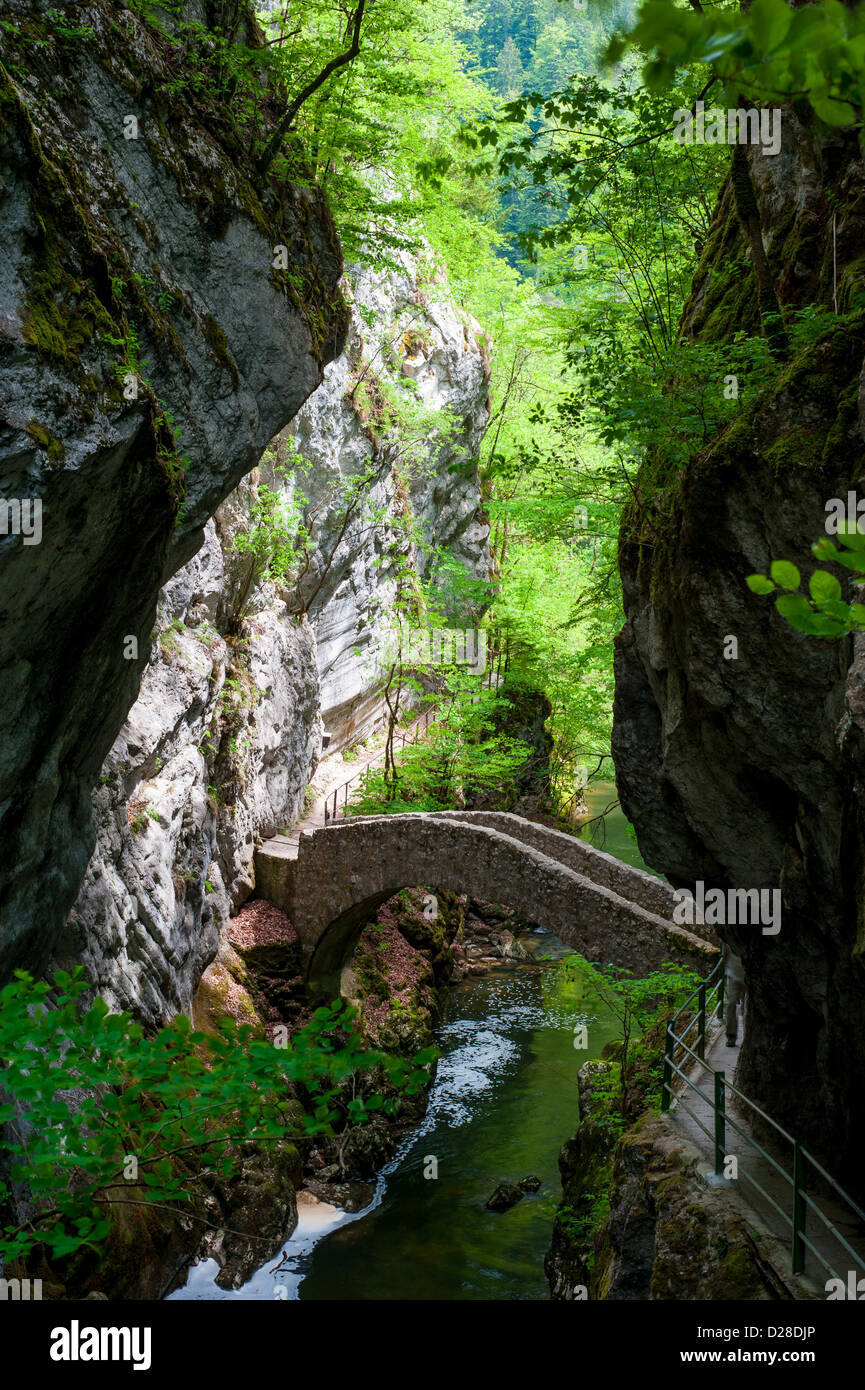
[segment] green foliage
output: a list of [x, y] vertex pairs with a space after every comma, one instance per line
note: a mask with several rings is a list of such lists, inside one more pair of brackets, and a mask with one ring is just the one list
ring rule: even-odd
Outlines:
[[[428, 1052], [406, 1061], [363, 1048], [350, 1011], [340, 1001], [319, 1010], [286, 1048], [255, 1038], [252, 1029], [225, 1018], [214, 1037], [194, 1030], [183, 1015], [150, 1037], [126, 1014], [111, 1014], [101, 998], [86, 1006], [87, 984], [79, 967], [72, 975], [57, 971], [53, 988], [20, 971], [0, 993], [0, 1148], [4, 1177], [0, 1184], [0, 1211], [22, 1183], [35, 1209], [22, 1223], [0, 1226], [0, 1255], [6, 1262], [21, 1258], [39, 1244], [54, 1258], [106, 1238], [110, 1204], [147, 1201], [181, 1213], [196, 1186], [214, 1175], [229, 1176], [238, 1168], [238, 1145], [341, 1130], [347, 1123], [361, 1123], [383, 1103], [376, 1095], [345, 1105], [342, 1082], [355, 1075], [379, 1068], [397, 1094], [413, 1095], [428, 1082]], [[299, 1128], [289, 1101], [292, 1089], [306, 1099], [306, 1113]], [[201, 1161], [198, 1169], [189, 1169], [190, 1155]]]
[[[763, 596], [775, 593], [777, 589], [787, 590], [775, 598], [776, 609], [794, 629], [804, 634], [832, 640], [852, 632], [865, 631], [865, 604], [858, 602], [847, 603], [842, 597], [842, 586], [837, 577], [826, 570], [816, 569], [809, 578], [807, 594], [801, 591], [801, 576], [797, 567], [789, 561], [773, 561], [770, 567], [770, 577], [758, 574], [747, 576], [746, 583], [753, 593]], [[826, 537], [811, 546], [816, 559], [838, 565], [851, 572], [858, 584], [865, 583], [865, 535], [855, 527], [841, 526], [837, 534], [841, 549]]]
[[[495, 257], [481, 262], [474, 237], [471, 258], [472, 287], [465, 300], [493, 339], [491, 425], [481, 466], [500, 587], [490, 626], [510, 649], [512, 667], [543, 687], [552, 704], [554, 798], [562, 808], [574, 800], [579, 768], [608, 754], [612, 716], [612, 640], [623, 620], [615, 555], [622, 504], [633, 494], [633, 475], [655, 446], [672, 476], [755, 396], [768, 354], [764, 341], [740, 339], [732, 352], [682, 343], [677, 321], [726, 165], [727, 152], [704, 146], [684, 157], [669, 139], [669, 101], [641, 88], [631, 72], [605, 82], [586, 50], [570, 82], [530, 86], [527, 95], [506, 101], [487, 122], [460, 131], [463, 159], [462, 205], [472, 210]], [[489, 7], [483, 24], [501, 21], [495, 37], [510, 33], [528, 73], [543, 24], [519, 28], [520, 6], [510, 17]], [[469, 191], [498, 180], [501, 209], [498, 216]], [[454, 152], [439, 194], [460, 196]], [[543, 6], [544, 24], [574, 21], [565, 7]], [[462, 264], [454, 233], [441, 239], [449, 266]], [[676, 86], [675, 100], [689, 105], [696, 85], [689, 76]], [[724, 395], [724, 377], [738, 373], [742, 384], [737, 400]]]
[[[582, 1193], [579, 1213], [570, 1203], [563, 1203], [557, 1209], [555, 1218], [556, 1224], [569, 1241], [575, 1244], [583, 1244], [605, 1223], [610, 1211], [610, 1191], [604, 1191], [599, 1194], [592, 1192]], [[593, 1081], [593, 1091], [600, 1096], [609, 1078], [598, 1076]], [[596, 1258], [594, 1250], [589, 1249], [585, 1257], [586, 1268], [590, 1271], [594, 1268]], [[620, 1117], [612, 1116], [612, 1128], [621, 1129]], [[597, 1123], [605, 1127], [605, 1117], [599, 1115]]]
[[[313, 179], [328, 194], [348, 260], [382, 268], [399, 266], [399, 252], [419, 245], [417, 217], [421, 209], [416, 196], [402, 192], [415, 186], [415, 165], [436, 133], [439, 111], [448, 110], [452, 122], [471, 116], [485, 93], [463, 73], [465, 50], [455, 35], [464, 11], [462, 0], [419, 5], [413, 0], [389, 0], [368, 5], [363, 21], [359, 55], [336, 73], [302, 105], [292, 135], [310, 166]], [[277, 77], [290, 101], [347, 45], [346, 9], [338, 0], [300, 0], [259, 13]], [[284, 147], [290, 155], [291, 140]]]
[[296, 578], [300, 569], [302, 552], [310, 539], [304, 512], [308, 499], [295, 487], [295, 472], [308, 470], [309, 465], [297, 454], [292, 460], [274, 467], [275, 487], [262, 480], [257, 485], [250, 510], [249, 527], [235, 537], [232, 549], [248, 559], [243, 573], [234, 605], [234, 622], [237, 627], [248, 614], [256, 585], [267, 579], [284, 587]]
[[865, 100], [865, 5], [846, 6], [835, 0], [826, 0], [793, 8], [783, 0], [755, 0], [746, 10], [733, 4], [694, 8], [666, 0], [642, 0], [630, 35], [612, 40], [607, 57], [617, 62], [629, 47], [638, 47], [645, 55], [643, 77], [654, 90], [667, 90], [680, 70], [696, 63], [710, 66], [717, 79], [712, 101], [738, 108], [743, 97], [762, 104], [807, 97], [820, 120], [836, 126], [858, 123]]
[[443, 686], [437, 698], [436, 721], [423, 741], [405, 744], [396, 755], [393, 772], [371, 767], [363, 774], [360, 791], [350, 804], [351, 815], [390, 814], [448, 809], [483, 791], [494, 791], [506, 804], [529, 757], [525, 743], [495, 732], [495, 716], [505, 708], [505, 701], [493, 690], [480, 687], [479, 679], [459, 667], [439, 668]]
[[621, 1024], [622, 1042], [618, 1068], [592, 1082], [598, 1087], [608, 1087], [611, 1100], [614, 1084], [618, 1085], [618, 1105], [620, 1117], [626, 1117], [629, 1086], [634, 1072], [634, 1061], [631, 1051], [631, 1040], [637, 1034], [645, 1034], [668, 1011], [682, 1002], [699, 982], [700, 976], [678, 964], [668, 962], [644, 978], [634, 978], [632, 971], [609, 964], [590, 963], [579, 955], [565, 957], [559, 968], [572, 978], [581, 980], [587, 988]]

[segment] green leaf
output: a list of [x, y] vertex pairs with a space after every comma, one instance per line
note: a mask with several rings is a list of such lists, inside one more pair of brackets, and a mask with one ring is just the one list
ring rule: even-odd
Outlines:
[[796, 566], [787, 561], [780, 560], [771, 562], [770, 571], [771, 578], [779, 587], [790, 590], [798, 590], [801, 580], [800, 573]]
[[792, 12], [785, 0], [755, 0], [747, 14], [759, 47], [763, 54], [768, 54], [776, 47], [788, 32], [792, 19]]
[[[865, 573], [865, 556], [860, 552], [849, 550], [839, 551], [833, 558], [834, 562], [858, 575]], [[820, 554], [817, 558], [825, 559], [830, 557]]]
[[807, 634], [814, 635], [818, 632], [820, 625], [810, 605], [805, 597], [799, 594], [785, 594], [776, 599], [776, 607], [778, 611], [796, 630]]
[[814, 543], [811, 548], [813, 556], [817, 559], [837, 563], [839, 562], [840, 556], [838, 549], [832, 542], [822, 537], [818, 542]]
[[838, 600], [841, 596], [841, 585], [837, 578], [825, 570], [815, 570], [809, 580], [809, 591], [813, 599], [819, 603], [831, 600]]
[[822, 614], [832, 619], [845, 626], [849, 620], [850, 614], [850, 608], [846, 603], [840, 600], [826, 600], [820, 602], [819, 607]]
[[855, 109], [847, 102], [824, 96], [820, 97], [812, 95], [811, 104], [818, 117], [828, 124], [836, 126], [853, 125], [857, 119]]
[[765, 595], [772, 593], [775, 589], [775, 584], [765, 576], [758, 574], [747, 576], [746, 583], [750, 590], [756, 594]]
[[857, 526], [848, 527], [846, 523], [842, 523], [838, 529], [838, 538], [847, 549], [859, 552], [865, 551], [865, 532], [861, 531]]

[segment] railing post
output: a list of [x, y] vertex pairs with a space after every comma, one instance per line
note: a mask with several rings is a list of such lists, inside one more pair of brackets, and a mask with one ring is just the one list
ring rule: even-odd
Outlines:
[[804, 1269], [806, 1252], [803, 1238], [806, 1221], [806, 1207], [803, 1194], [804, 1190], [804, 1168], [799, 1140], [794, 1140], [793, 1175], [792, 1249], [792, 1274], [801, 1274]]
[[699, 986], [698, 1043], [698, 1054], [701, 1061], [705, 1061], [706, 1027], [706, 985], [704, 980]]
[[672, 1029], [669, 1024], [666, 1029], [662, 1087], [661, 1106], [662, 1112], [667, 1112], [670, 1107], [672, 1088], [672, 1065], [674, 1042]]
[[718, 996], [719, 1005], [718, 1008], [718, 1016], [723, 1019], [725, 1010], [725, 998], [726, 970], [722, 967], [720, 974]]
[[726, 1107], [725, 1074], [722, 1070], [714, 1073], [714, 1086], [715, 1090], [714, 1101], [714, 1170], [716, 1175], [722, 1175], [724, 1163], [726, 1143]]

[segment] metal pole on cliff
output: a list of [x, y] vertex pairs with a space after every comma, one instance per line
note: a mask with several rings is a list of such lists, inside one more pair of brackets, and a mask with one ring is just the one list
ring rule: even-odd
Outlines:
[[725, 1080], [725, 1074], [722, 1070], [714, 1074], [715, 1101], [714, 1108], [715, 1119], [714, 1170], [717, 1175], [721, 1175], [723, 1171], [726, 1143], [726, 1120], [725, 1105], [726, 1101]]
[[670, 1109], [672, 1090], [672, 1065], [674, 1042], [672, 1028], [669, 1024], [666, 1029], [663, 1075], [661, 1103], [661, 1109], [664, 1113]]
[[804, 1168], [800, 1143], [795, 1139], [794, 1144], [793, 1179], [792, 1262], [792, 1273], [797, 1274], [803, 1273], [805, 1261], [805, 1252], [804, 1236], [806, 1220], [806, 1205], [804, 1199]]
[[698, 1045], [697, 1049], [700, 1060], [705, 1062], [706, 1028], [706, 989], [705, 980], [699, 984], [698, 1040]]

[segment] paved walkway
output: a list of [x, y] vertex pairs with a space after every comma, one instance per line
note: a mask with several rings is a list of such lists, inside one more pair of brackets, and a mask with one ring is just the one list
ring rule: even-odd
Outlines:
[[[273, 837], [273, 841], [297, 846], [302, 831], [322, 828], [327, 822], [325, 811], [335, 791], [339, 791], [337, 817], [344, 815], [343, 787], [350, 779], [355, 785], [349, 788], [349, 801], [357, 789], [356, 781], [364, 770], [384, 761], [385, 735], [381, 732], [375, 736], [375, 746], [360, 755], [356, 760], [347, 761], [339, 754], [323, 757], [309, 786], [315, 791], [315, 798], [303, 816], [286, 832]], [[397, 748], [418, 740], [431, 722], [435, 711], [430, 710], [420, 715], [407, 726], [396, 729]]]
[[[337, 790], [337, 820], [343, 816], [345, 805], [343, 787], [349, 780], [354, 784], [349, 789], [349, 802], [358, 789], [359, 775], [368, 768], [384, 761], [385, 731], [381, 730], [373, 736], [375, 746], [348, 763], [338, 754], [323, 757], [309, 786], [315, 792], [315, 798], [303, 816], [287, 831], [274, 836], [268, 843], [275, 848], [280, 845], [287, 857], [296, 857], [296, 850], [302, 830], [322, 828], [329, 823], [325, 811]], [[423, 738], [434, 725], [436, 706], [432, 705], [408, 724], [397, 728], [395, 735], [395, 747], [400, 749]], [[494, 676], [491, 668], [488, 683], [498, 683], [500, 678]]]
[[[727, 1092], [728, 1118], [724, 1153], [738, 1158], [738, 1177], [734, 1182], [714, 1175], [714, 1111], [709, 1099], [714, 1097], [713, 1071], [723, 1071], [728, 1082], [734, 1083], [739, 1047], [727, 1047], [724, 1026], [713, 1018], [707, 1039], [706, 1065], [694, 1061], [689, 1069], [678, 1063], [707, 1099], [693, 1091], [682, 1079], [669, 1116], [670, 1124], [704, 1155], [705, 1163], [700, 1167], [710, 1185], [720, 1184], [736, 1195], [737, 1205], [753, 1215], [756, 1226], [766, 1228], [786, 1253], [785, 1269], [789, 1272], [792, 1247], [791, 1227], [774, 1207], [773, 1202], [790, 1218], [792, 1214], [792, 1184], [735, 1129], [755, 1138], [785, 1171], [792, 1174], [793, 1148], [779, 1136], [774, 1144], [761, 1132], [754, 1134], [749, 1117], [754, 1114], [749, 1107]], [[839, 1233], [865, 1259], [865, 1226], [843, 1202], [812, 1188], [809, 1194]], [[837, 1275], [845, 1279], [854, 1262], [838, 1240], [809, 1207], [806, 1216], [805, 1236]], [[825, 1300], [825, 1281], [831, 1277], [816, 1255], [806, 1247], [805, 1269], [801, 1281], [808, 1293]], [[765, 1196], [756, 1190], [755, 1182], [764, 1190]]]

